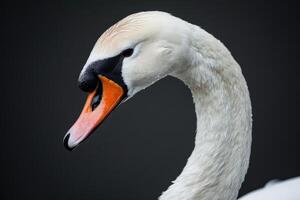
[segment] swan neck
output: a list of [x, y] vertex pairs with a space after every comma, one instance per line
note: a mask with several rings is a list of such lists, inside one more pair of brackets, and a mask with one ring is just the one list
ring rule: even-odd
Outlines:
[[[225, 200], [234, 200], [236, 199], [248, 167], [250, 154], [252, 121], [251, 116], [251, 105], [247, 86], [239, 66], [225, 47], [216, 39], [201, 29], [200, 34], [201, 38], [209, 38], [197, 46], [191, 47], [197, 51], [192, 55], [191, 64], [187, 70], [174, 75], [181, 80], [190, 88], [195, 106], [195, 110], [197, 118], [197, 128], [195, 140], [195, 147], [187, 162], [182, 172], [168, 189], [162, 195], [159, 200], [192, 200], [196, 199]], [[207, 49], [213, 50], [214, 54], [210, 52], [204, 50]]]

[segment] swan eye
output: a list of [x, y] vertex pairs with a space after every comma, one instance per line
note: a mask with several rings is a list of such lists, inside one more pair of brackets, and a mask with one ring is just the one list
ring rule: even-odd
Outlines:
[[123, 56], [126, 57], [130, 57], [133, 53], [134, 50], [130, 48], [131, 49], [124, 50], [122, 53]]

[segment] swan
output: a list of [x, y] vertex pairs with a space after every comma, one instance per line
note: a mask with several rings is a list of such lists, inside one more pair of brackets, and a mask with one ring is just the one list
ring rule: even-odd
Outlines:
[[[132, 14], [126, 17], [112, 26], [100, 36], [90, 54], [79, 76], [79, 87], [88, 93], [86, 102], [80, 116], [64, 137], [64, 144], [68, 150], [74, 149], [92, 133], [116, 107], [147, 87], [166, 76], [173, 76], [184, 82], [188, 87], [192, 94], [197, 120], [197, 128], [194, 148], [186, 164], [181, 173], [167, 190], [160, 195], [159, 200], [235, 200], [248, 168], [250, 155], [252, 135], [252, 118], [251, 103], [248, 88], [240, 67], [227, 48], [216, 38], [198, 26], [189, 23], [168, 13], [157, 11], [149, 11]], [[240, 198], [242, 200], [278, 199], [293, 200], [300, 199], [300, 177], [285, 182], [277, 183]]]

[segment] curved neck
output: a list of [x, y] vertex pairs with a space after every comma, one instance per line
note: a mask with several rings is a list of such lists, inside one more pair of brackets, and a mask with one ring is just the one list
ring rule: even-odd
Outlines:
[[[198, 38], [209, 38], [194, 48], [198, 50], [192, 55], [193, 61], [186, 71], [173, 75], [181, 80], [191, 89], [197, 117], [197, 131], [195, 139], [195, 147], [187, 163], [182, 172], [168, 189], [161, 195], [160, 200], [223, 200], [232, 200], [236, 199], [248, 167], [250, 154], [252, 122], [251, 115], [251, 105], [247, 86], [239, 66], [232, 57], [227, 49], [216, 39], [201, 29], [197, 30], [194, 36]], [[205, 50], [206, 49], [212, 49], [215, 54]]]

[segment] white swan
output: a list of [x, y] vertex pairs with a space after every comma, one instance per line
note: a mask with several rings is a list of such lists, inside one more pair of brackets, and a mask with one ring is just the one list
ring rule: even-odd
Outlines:
[[[153, 11], [134, 14], [123, 19], [104, 32], [95, 45], [79, 77], [79, 85], [81, 89], [90, 92], [83, 110], [79, 118], [66, 135], [64, 141], [66, 147], [72, 149], [89, 136], [92, 132], [117, 105], [165, 76], [170, 75], [182, 80], [190, 89], [194, 100], [197, 119], [197, 133], [195, 139], [195, 147], [182, 172], [173, 183], [158, 199], [163, 200], [194, 200], [198, 199], [213, 200], [237, 200], [238, 193], [248, 168], [251, 145], [252, 115], [249, 94], [246, 83], [239, 66], [226, 47], [217, 39], [199, 27], [164, 12]], [[265, 189], [241, 198], [242, 200], [259, 199], [275, 199], [282, 183], [273, 185], [275, 197], [265, 198], [259, 198], [259, 193], [264, 193]], [[300, 178], [287, 182], [299, 190], [293, 190], [293, 196], [281, 198], [287, 200], [300, 199]]]

